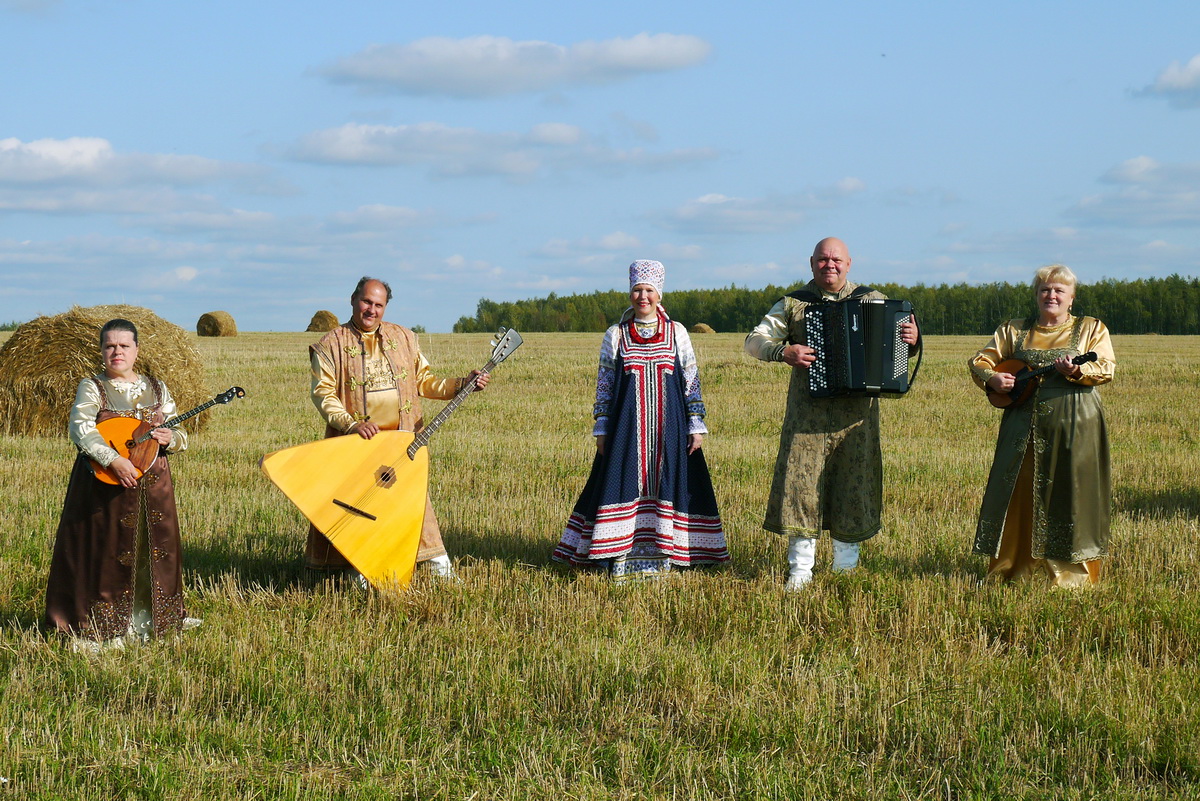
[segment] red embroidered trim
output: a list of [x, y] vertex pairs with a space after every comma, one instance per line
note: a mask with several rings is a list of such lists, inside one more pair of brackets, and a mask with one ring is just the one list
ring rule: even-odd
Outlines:
[[634, 317], [631, 317], [629, 322], [630, 334], [632, 341], [640, 345], [655, 344], [663, 342], [665, 335], [665, 329], [667, 322], [664, 314], [661, 309], [657, 310], [658, 326], [655, 335], [649, 338], [642, 337], [637, 330]]

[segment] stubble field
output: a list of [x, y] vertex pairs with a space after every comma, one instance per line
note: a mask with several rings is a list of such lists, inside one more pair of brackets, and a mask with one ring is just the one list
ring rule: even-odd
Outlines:
[[[244, 334], [232, 339], [197, 339], [212, 392], [241, 384], [248, 397], [214, 410], [209, 426], [173, 464], [181, 514], [188, 607], [206, 622], [181, 638], [85, 658], [37, 631], [53, 535], [74, 452], [64, 435], [0, 438], [4, 482], [0, 520], [0, 796], [73, 799], [366, 798], [1191, 798], [1200, 793], [1200, 598], [1196, 376], [1200, 370], [1200, 337], [1116, 337], [1118, 380], [1102, 389], [1113, 446], [1114, 537], [1104, 585], [1081, 593], [980, 583], [985, 561], [968, 553], [999, 417], [966, 378], [965, 359], [984, 343], [976, 337], [931, 337], [918, 384], [908, 398], [884, 401], [885, 531], [865, 545], [863, 566], [849, 576], [828, 574], [828, 541], [819, 546], [817, 580], [801, 595], [782, 592], [784, 541], [760, 529], [786, 391], [786, 369], [744, 357], [739, 335], [694, 336], [712, 435], [704, 442], [733, 557], [726, 570], [625, 587], [551, 567], [548, 557], [589, 468], [597, 335], [535, 334], [433, 438], [431, 492], [462, 584], [439, 584], [420, 574], [409, 592], [364, 594], [340, 582], [310, 578], [301, 567], [305, 521], [257, 469], [263, 453], [318, 438], [322, 427], [308, 397], [307, 334]], [[461, 374], [487, 360], [486, 335], [431, 335], [421, 341], [438, 374]]]

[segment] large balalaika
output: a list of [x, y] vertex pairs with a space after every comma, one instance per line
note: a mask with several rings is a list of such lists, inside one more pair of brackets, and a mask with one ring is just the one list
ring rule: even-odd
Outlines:
[[809, 395], [816, 398], [852, 395], [904, 394], [909, 390], [920, 366], [922, 349], [918, 343], [915, 369], [909, 373], [910, 348], [901, 338], [901, 325], [914, 313], [908, 301], [889, 299], [872, 299], [861, 296], [873, 291], [866, 287], [857, 287], [849, 298], [841, 301], [829, 301], [802, 290], [790, 296], [810, 302], [804, 312], [803, 323], [807, 345], [816, 351], [816, 360], [809, 369]]

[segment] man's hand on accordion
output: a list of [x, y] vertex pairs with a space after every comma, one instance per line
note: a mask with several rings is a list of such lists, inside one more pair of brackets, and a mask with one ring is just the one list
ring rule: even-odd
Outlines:
[[919, 332], [917, 324], [914, 317], [910, 315], [908, 319], [900, 325], [901, 340], [911, 347], [915, 346], [919, 338]]
[[799, 344], [792, 344], [785, 347], [781, 354], [781, 360], [786, 363], [794, 367], [810, 367], [816, 360], [816, 351], [812, 348], [808, 346]]

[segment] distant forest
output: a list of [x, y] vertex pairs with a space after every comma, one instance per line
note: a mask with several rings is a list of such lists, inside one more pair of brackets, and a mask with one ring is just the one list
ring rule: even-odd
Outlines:
[[[1073, 313], [1101, 318], [1114, 334], [1200, 334], [1200, 278], [1165, 277], [1130, 281], [1106, 280], [1080, 286], [1073, 308]], [[911, 301], [925, 334], [989, 335], [1004, 320], [1025, 317], [1036, 311], [1031, 286], [996, 283], [974, 286], [965, 284], [907, 287], [889, 283], [873, 285], [890, 297]], [[492, 332], [502, 325], [524, 332], [601, 332], [616, 321], [629, 304], [627, 292], [613, 291], [578, 295], [567, 295], [500, 303], [485, 299], [479, 301], [475, 317], [462, 317], [454, 326], [454, 332]], [[754, 289], [733, 286], [719, 289], [667, 291], [662, 304], [672, 318], [690, 328], [701, 322], [720, 332], [749, 332], [781, 296], [802, 286], [803, 282], [791, 286]]]

